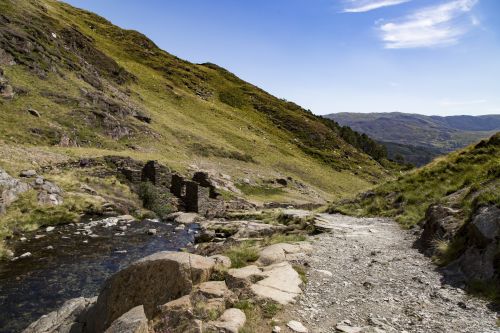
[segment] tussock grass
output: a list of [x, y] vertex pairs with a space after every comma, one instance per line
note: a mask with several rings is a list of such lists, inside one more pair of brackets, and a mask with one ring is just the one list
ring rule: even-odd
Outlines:
[[238, 245], [233, 246], [226, 250], [224, 254], [231, 259], [232, 268], [240, 268], [245, 266], [252, 262], [256, 261], [259, 257], [259, 250], [257, 246], [256, 246], [254, 242], [244, 242]]

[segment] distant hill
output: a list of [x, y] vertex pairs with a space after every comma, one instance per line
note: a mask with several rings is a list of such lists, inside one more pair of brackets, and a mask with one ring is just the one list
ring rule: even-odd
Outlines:
[[435, 157], [466, 146], [479, 140], [490, 136], [500, 129], [500, 115], [470, 116], [450, 116], [446, 117], [409, 114], [395, 112], [393, 113], [339, 113], [327, 115], [327, 118], [335, 120], [341, 125], [350, 127], [354, 130], [364, 133], [384, 144], [388, 151], [389, 158], [396, 160], [403, 158], [405, 162], [411, 163], [420, 166], [429, 162]]

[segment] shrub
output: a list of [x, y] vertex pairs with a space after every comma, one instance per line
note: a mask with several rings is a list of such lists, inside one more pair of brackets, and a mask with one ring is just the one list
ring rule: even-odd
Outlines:
[[142, 182], [139, 187], [139, 196], [143, 203], [144, 208], [150, 210], [156, 214], [160, 218], [164, 218], [174, 210], [170, 203], [171, 195], [170, 193], [165, 191], [161, 191], [150, 182]]

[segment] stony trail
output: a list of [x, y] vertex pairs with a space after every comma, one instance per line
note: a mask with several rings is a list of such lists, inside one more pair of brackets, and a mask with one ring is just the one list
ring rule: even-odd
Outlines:
[[[496, 327], [497, 314], [488, 308], [486, 302], [466, 294], [462, 289], [457, 289], [443, 282], [443, 277], [429, 259], [412, 246], [416, 238], [412, 233], [402, 230], [396, 223], [388, 219], [366, 218], [356, 218], [339, 215], [321, 214], [322, 224], [330, 228], [332, 232], [313, 237], [314, 252], [311, 259], [307, 285], [296, 303], [287, 309], [281, 318], [283, 326], [290, 320], [298, 320], [312, 332], [451, 332], [477, 332], [481, 333], [500, 332], [500, 328]], [[285, 332], [292, 331], [286, 328]]]

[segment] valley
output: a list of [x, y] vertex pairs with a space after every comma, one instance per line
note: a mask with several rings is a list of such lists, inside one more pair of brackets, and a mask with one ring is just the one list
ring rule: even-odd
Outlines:
[[338, 113], [325, 116], [343, 125], [348, 126], [355, 130], [368, 135], [383, 144], [387, 149], [389, 158], [419, 166], [423, 166], [439, 156], [467, 146], [480, 140], [489, 137], [500, 130], [500, 115], [472, 116], [453, 116], [443, 117], [393, 112], [391, 113]]
[[297, 104], [271, 94], [213, 63], [191, 63], [163, 50], [141, 32], [121, 28], [104, 17], [57, 0], [0, 0], [0, 314], [0, 333], [285, 333], [500, 332], [500, 119], [499, 115], [442, 117], [400, 113], [364, 114], [340, 113], [322, 117]]

